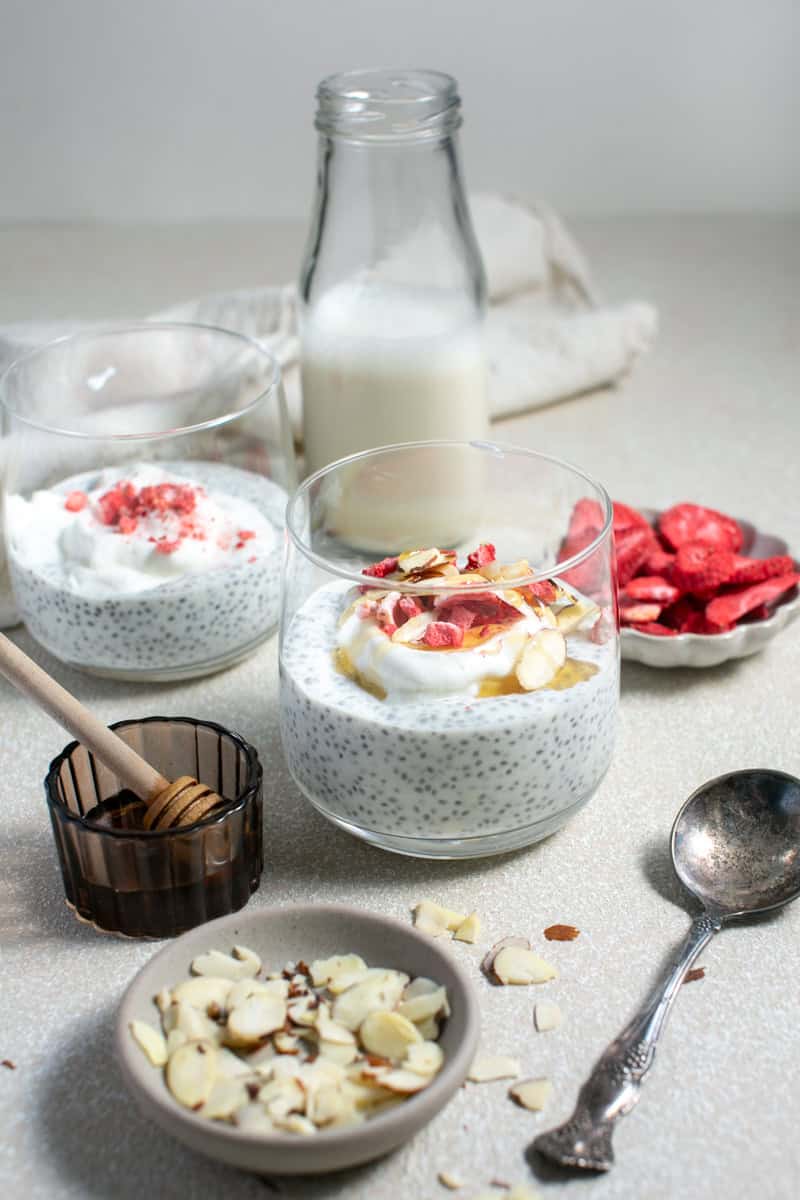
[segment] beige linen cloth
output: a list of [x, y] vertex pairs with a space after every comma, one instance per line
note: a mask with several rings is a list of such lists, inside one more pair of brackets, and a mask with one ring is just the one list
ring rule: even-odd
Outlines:
[[[489, 303], [486, 332], [490, 372], [491, 416], [495, 419], [546, 405], [619, 380], [651, 345], [657, 330], [657, 313], [653, 306], [640, 300], [612, 306], [599, 303], [584, 254], [559, 217], [544, 205], [530, 205], [492, 193], [478, 193], [469, 198], [472, 216], [487, 275]], [[154, 314], [152, 319], [188, 320], [224, 326], [258, 339], [280, 362], [295, 436], [300, 437], [302, 416], [295, 288], [289, 285], [211, 294]], [[0, 371], [20, 354], [53, 338], [86, 327], [86, 322], [68, 321], [56, 323], [29, 322], [0, 326]], [[17, 622], [2, 547], [0, 543], [0, 628]], [[2, 471], [2, 443], [0, 439], [0, 467]]]

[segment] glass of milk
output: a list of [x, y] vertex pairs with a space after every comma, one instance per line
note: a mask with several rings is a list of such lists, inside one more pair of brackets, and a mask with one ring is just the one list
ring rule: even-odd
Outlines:
[[319, 84], [316, 126], [320, 134], [316, 198], [300, 285], [304, 438], [307, 468], [312, 472], [345, 455], [375, 446], [417, 439], [481, 439], [487, 435], [487, 373], [483, 339], [486, 288], [484, 273], [467, 206], [456, 141], [461, 118], [457, 84], [450, 76], [430, 70], [368, 69], [333, 75]]

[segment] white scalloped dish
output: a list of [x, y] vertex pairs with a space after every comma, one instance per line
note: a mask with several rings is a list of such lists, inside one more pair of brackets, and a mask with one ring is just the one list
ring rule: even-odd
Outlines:
[[[769, 618], [742, 622], [729, 632], [711, 635], [685, 633], [674, 636], [658, 636], [623, 627], [621, 631], [621, 651], [623, 659], [659, 668], [687, 667], [692, 668], [711, 667], [732, 659], [746, 657], [761, 650], [800, 614], [800, 590], [796, 587], [777, 603]], [[744, 534], [743, 554], [755, 558], [792, 554], [784, 540], [758, 530], [747, 521], [736, 518]], [[653, 524], [658, 515], [656, 510], [641, 508], [640, 512]]]

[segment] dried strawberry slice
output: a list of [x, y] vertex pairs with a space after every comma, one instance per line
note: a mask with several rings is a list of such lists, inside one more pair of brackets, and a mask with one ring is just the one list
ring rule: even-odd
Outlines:
[[686, 595], [680, 598], [676, 603], [665, 609], [660, 618], [661, 622], [675, 629], [679, 632], [687, 632], [686, 626], [696, 613], [704, 614], [704, 603], [695, 597]]
[[718, 627], [736, 622], [747, 613], [765, 604], [767, 605], [776, 600], [800, 581], [800, 573], [794, 572], [723, 594], [710, 601], [706, 607], [706, 616], [711, 624]]
[[463, 644], [464, 632], [462, 628], [455, 624], [447, 621], [435, 621], [426, 627], [422, 640], [427, 645], [435, 648], [452, 647], [457, 648]]
[[613, 501], [613, 527], [615, 534], [631, 528], [639, 527], [650, 528], [649, 523], [645, 517], [636, 510], [618, 501]]
[[422, 605], [419, 600], [412, 596], [404, 595], [397, 601], [394, 611], [394, 618], [398, 626], [404, 624], [408, 620], [422, 612]]
[[457, 609], [464, 609], [474, 614], [473, 624], [505, 624], [520, 619], [522, 615], [519, 610], [495, 594], [482, 592], [475, 595], [464, 596], [460, 594], [446, 596], [436, 607], [437, 619], [446, 622], [453, 620], [452, 613]]
[[657, 622], [662, 610], [662, 606], [654, 603], [628, 603], [621, 597], [619, 609], [620, 617], [623, 624], [635, 624]]
[[362, 574], [365, 575], [378, 578], [383, 578], [391, 574], [397, 570], [398, 566], [398, 557], [387, 557], [380, 561], [362, 569]]
[[685, 621], [682, 626], [681, 633], [688, 633], [698, 635], [714, 635], [729, 631], [735, 627], [733, 623], [722, 626], [716, 626], [711, 624], [703, 611], [698, 611], [691, 614]]
[[476, 621], [476, 613], [464, 605], [459, 604], [447, 609], [447, 620], [452, 623], [457, 625], [465, 631], [471, 627]]
[[554, 602], [558, 597], [558, 590], [555, 584], [550, 580], [541, 580], [525, 586], [518, 590], [528, 602], [538, 600], [546, 604]]
[[731, 584], [752, 584], [762, 582], [770, 578], [792, 573], [795, 569], [794, 561], [787, 554], [763, 559], [755, 559], [744, 557], [737, 557], [735, 571], [727, 582]]
[[636, 574], [656, 544], [656, 538], [649, 526], [635, 526], [614, 535], [617, 566], [617, 574], [619, 586], [624, 587]]
[[732, 551], [700, 541], [689, 541], [679, 547], [671, 573], [671, 579], [683, 591], [707, 596], [712, 594], [723, 584], [730, 580], [736, 570], [736, 557]]
[[675, 550], [687, 542], [700, 541], [735, 552], [739, 551], [743, 543], [743, 533], [737, 522], [731, 517], [712, 509], [689, 503], [680, 503], [660, 514], [657, 524], [660, 533]]
[[667, 637], [673, 637], [678, 635], [677, 630], [669, 627], [658, 622], [652, 621], [648, 622], [635, 622], [631, 624], [631, 628], [643, 633], [654, 636]]
[[649, 601], [668, 606], [678, 600], [681, 594], [680, 589], [661, 576], [654, 575], [652, 576], [640, 576], [629, 581], [625, 586], [625, 593], [628, 598], [638, 601]]
[[665, 576], [670, 571], [675, 559], [675, 554], [669, 552], [656, 545], [650, 552], [641, 567], [644, 573], [648, 575], [654, 575]]
[[481, 543], [475, 551], [469, 554], [466, 561], [466, 567], [468, 571], [479, 571], [480, 567], [484, 566], [496, 560], [496, 550], [494, 545], [490, 543]]
[[[582, 498], [576, 502], [570, 517], [568, 530], [565, 541], [570, 542], [583, 538], [590, 532], [591, 536], [586, 537], [581, 548], [586, 545], [596, 537], [602, 529], [604, 523], [602, 508], [598, 502], [589, 498]], [[570, 558], [571, 554], [561, 556]]]

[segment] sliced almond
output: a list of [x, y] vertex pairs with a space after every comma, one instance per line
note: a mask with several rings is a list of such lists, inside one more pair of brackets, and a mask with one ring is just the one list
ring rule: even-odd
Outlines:
[[230, 1076], [218, 1076], [214, 1082], [209, 1095], [200, 1111], [202, 1115], [211, 1119], [226, 1120], [232, 1117], [237, 1110], [248, 1103], [249, 1098], [245, 1083], [240, 1079]]
[[[311, 963], [310, 970], [313, 984], [317, 987], [327, 986], [330, 991], [341, 991], [359, 981], [366, 976], [368, 969], [367, 965], [361, 957], [354, 954], [333, 956], [326, 959], [318, 959]], [[339, 986], [345, 978], [347, 982], [343, 986]]]
[[172, 1001], [172, 992], [166, 987], [162, 987], [153, 1000], [162, 1015], [169, 1007]]
[[436, 565], [447, 563], [450, 560], [435, 547], [405, 552], [398, 557], [398, 567], [404, 574], [408, 574], [427, 569]]
[[306, 1107], [306, 1092], [298, 1080], [289, 1077], [273, 1079], [264, 1084], [259, 1093], [259, 1102], [263, 1104], [268, 1114], [272, 1118], [286, 1117], [291, 1112], [304, 1112]]
[[531, 950], [520, 947], [509, 946], [504, 948], [495, 956], [492, 967], [495, 976], [503, 985], [517, 985], [540, 984], [556, 978], [558, 974], [557, 970]]
[[177, 1028], [172, 1028], [166, 1036], [166, 1045], [168, 1057], [170, 1057], [178, 1047], [186, 1043], [189, 1039], [185, 1033]]
[[494, 983], [500, 983], [494, 972], [494, 961], [501, 950], [510, 946], [528, 949], [532, 948], [528, 939], [520, 937], [509, 937], [501, 940], [494, 945], [487, 953], [481, 963], [481, 969], [487, 977]]
[[421, 640], [427, 627], [435, 620], [434, 614], [426, 610], [412, 617], [402, 625], [398, 627], [392, 635], [392, 642], [400, 644], [410, 644]]
[[380, 1077], [380, 1083], [382, 1087], [392, 1092], [405, 1095], [412, 1094], [425, 1088], [430, 1082], [431, 1077], [420, 1074], [410, 1070], [400, 1069], [388, 1071]]
[[190, 1004], [182, 1002], [175, 1003], [165, 1016], [174, 1011], [175, 1015], [174, 1028], [184, 1034], [187, 1040], [191, 1041], [204, 1040], [217, 1041], [220, 1033], [220, 1028], [202, 1012]]
[[236, 1126], [246, 1132], [256, 1134], [269, 1134], [274, 1132], [275, 1126], [267, 1113], [261, 1104], [256, 1102], [252, 1102], [236, 1110], [234, 1118]]
[[222, 977], [201, 976], [196, 978], [185, 980], [172, 990], [172, 996], [173, 1002], [181, 1002], [192, 1005], [196, 1008], [206, 1012], [211, 1005], [215, 1005], [223, 1009], [226, 1005], [228, 996], [233, 985], [232, 981]]
[[403, 1001], [409, 1000], [421, 995], [431, 994], [440, 990], [441, 985], [435, 981], [423, 976], [419, 976], [410, 981], [405, 988], [402, 994]]
[[251, 979], [245, 979], [233, 984], [228, 995], [224, 1008], [231, 1009], [237, 1006], [252, 995], [260, 994], [267, 995], [276, 995], [284, 999], [288, 998], [289, 988], [289, 981], [282, 979], [262, 981]]
[[400, 1061], [404, 1058], [410, 1045], [423, 1042], [421, 1035], [412, 1022], [398, 1012], [386, 1011], [376, 1011], [367, 1016], [359, 1030], [360, 1041], [368, 1052], [387, 1058]]
[[397, 1008], [397, 1012], [408, 1020], [414, 1022], [422, 1022], [441, 1013], [446, 1013], [447, 1003], [446, 988], [440, 987], [433, 992], [416, 996], [410, 999], [401, 1001]]
[[409, 1045], [405, 1059], [402, 1064], [403, 1069], [411, 1070], [419, 1074], [431, 1076], [436, 1074], [444, 1064], [444, 1053], [439, 1045], [431, 1040]]
[[450, 1190], [457, 1190], [464, 1186], [463, 1181], [451, 1172], [443, 1171], [437, 1175], [438, 1180], [442, 1185]]
[[251, 1075], [256, 1067], [250, 1060], [245, 1060], [226, 1047], [218, 1047], [217, 1058], [217, 1077], [241, 1078]]
[[511, 1056], [481, 1056], [475, 1059], [470, 1068], [467, 1078], [474, 1082], [484, 1082], [507, 1078], [515, 1078], [519, 1076], [521, 1068], [519, 1062]]
[[435, 937], [458, 929], [467, 919], [467, 915], [443, 907], [427, 899], [419, 902], [414, 908], [414, 923], [417, 928]]
[[319, 1055], [326, 1060], [342, 1066], [346, 1066], [355, 1061], [359, 1054], [357, 1044], [346, 1045], [321, 1039], [318, 1044]]
[[256, 994], [245, 1000], [229, 1013], [226, 1028], [227, 1039], [231, 1044], [244, 1046], [258, 1043], [270, 1034], [283, 1027], [286, 1021], [287, 1009], [285, 1001], [276, 995]]
[[300, 1038], [282, 1030], [277, 1032], [273, 1036], [273, 1043], [277, 1052], [281, 1054], [297, 1055], [300, 1051], [301, 1043]]
[[262, 967], [262, 962], [258, 954], [248, 947], [241, 945], [234, 945], [233, 950], [233, 956], [240, 961], [255, 966], [254, 974], [258, 974]]
[[308, 1098], [307, 1116], [318, 1126], [324, 1126], [334, 1124], [346, 1116], [351, 1106], [339, 1086], [335, 1084], [324, 1084], [311, 1092]]
[[440, 1034], [439, 1023], [435, 1017], [430, 1017], [425, 1020], [416, 1022], [415, 1023], [423, 1039], [427, 1041], [436, 1041]]
[[261, 1078], [270, 1078], [273, 1074], [276, 1061], [279, 1057], [271, 1041], [256, 1050], [249, 1052], [243, 1060], [251, 1072], [255, 1072]]
[[260, 969], [260, 960], [250, 952], [246, 952], [248, 957], [240, 958], [231, 956], [216, 950], [212, 950], [195, 957], [191, 964], [191, 970], [195, 975], [222, 978], [235, 982], [241, 979], [254, 977]]
[[556, 615], [556, 620], [559, 631], [565, 634], [572, 632], [584, 625], [589, 625], [595, 621], [599, 612], [597, 605], [589, 602], [578, 602], [567, 605], [559, 609]]
[[566, 642], [562, 632], [550, 629], [543, 629], [528, 640], [516, 664], [515, 672], [520, 685], [527, 691], [532, 691], [545, 686], [553, 679], [566, 660]]
[[524, 1183], [519, 1183], [512, 1186], [506, 1194], [505, 1200], [542, 1200], [542, 1193], [535, 1189]]
[[509, 1094], [520, 1106], [532, 1111], [541, 1111], [545, 1106], [552, 1090], [552, 1083], [547, 1078], [523, 1080], [509, 1089]]
[[398, 1002], [403, 991], [409, 980], [408, 976], [394, 970], [372, 969], [369, 976], [361, 982], [348, 989], [336, 998], [332, 1011], [333, 1019], [352, 1031], [356, 1030], [370, 1013], [383, 1009], [392, 1010]]
[[205, 1103], [211, 1092], [216, 1075], [217, 1053], [216, 1045], [210, 1041], [186, 1042], [186, 1044], [178, 1048], [168, 1061], [166, 1068], [166, 1080], [168, 1088], [178, 1103], [189, 1109], [194, 1109]]
[[536, 1003], [534, 1010], [534, 1021], [537, 1031], [541, 1032], [550, 1031], [558, 1028], [562, 1022], [562, 1013], [558, 1005], [553, 1003]]
[[313, 1122], [305, 1116], [295, 1113], [291, 1113], [283, 1117], [275, 1117], [274, 1122], [275, 1128], [303, 1136], [316, 1135], [317, 1129]]
[[167, 1042], [163, 1034], [148, 1023], [140, 1020], [135, 1020], [130, 1022], [129, 1028], [133, 1039], [142, 1050], [150, 1063], [156, 1067], [164, 1066], [168, 1058]]
[[474, 944], [480, 935], [481, 923], [477, 913], [473, 911], [459, 927], [455, 931], [453, 935], [454, 939], [467, 943]]
[[304, 1027], [311, 1027], [316, 1024], [318, 1017], [318, 1004], [313, 996], [309, 995], [290, 1002], [287, 1006], [287, 1015], [292, 1024]]
[[356, 1039], [353, 1033], [343, 1025], [331, 1019], [327, 1009], [319, 1013], [315, 1027], [320, 1039], [331, 1043], [348, 1046], [355, 1045]]

